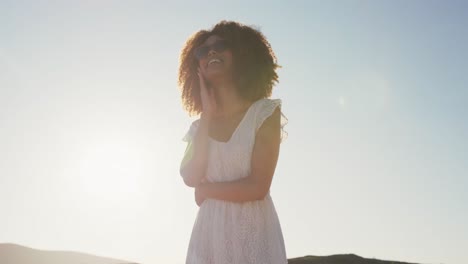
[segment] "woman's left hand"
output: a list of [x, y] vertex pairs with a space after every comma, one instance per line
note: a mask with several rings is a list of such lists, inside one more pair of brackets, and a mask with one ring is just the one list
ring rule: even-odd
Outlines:
[[200, 207], [203, 202], [204, 202], [205, 198], [202, 193], [201, 190], [200, 185], [195, 188], [195, 200], [198, 206]]

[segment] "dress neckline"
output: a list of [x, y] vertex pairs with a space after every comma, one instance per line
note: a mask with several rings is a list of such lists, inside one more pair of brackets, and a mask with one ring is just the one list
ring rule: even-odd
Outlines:
[[215, 139], [210, 136], [208, 136], [209, 139], [214, 142], [222, 144], [226, 144], [230, 143], [232, 139], [233, 139], [237, 132], [240, 128], [244, 122], [244, 121], [247, 117], [249, 113], [253, 107], [253, 105], [263, 99], [260, 99], [252, 103], [244, 114], [241, 120], [233, 132], [230, 137], [227, 141], [220, 141]]

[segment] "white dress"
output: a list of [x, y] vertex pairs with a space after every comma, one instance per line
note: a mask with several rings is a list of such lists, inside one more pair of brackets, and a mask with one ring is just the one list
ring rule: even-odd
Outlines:
[[[193, 228], [186, 259], [186, 264], [287, 264], [287, 260], [283, 236], [280, 223], [269, 191], [264, 199], [242, 203], [236, 203], [222, 200], [206, 199], [199, 209]], [[208, 182], [220, 182], [231, 181], [248, 176], [251, 169], [251, 159], [256, 133], [265, 119], [272, 114], [276, 107], [281, 105], [281, 99], [263, 99], [255, 101], [249, 108], [228, 142], [222, 142], [209, 138], [209, 155], [206, 176]], [[188, 141], [193, 140], [199, 124], [199, 119], [193, 122], [183, 140]]]

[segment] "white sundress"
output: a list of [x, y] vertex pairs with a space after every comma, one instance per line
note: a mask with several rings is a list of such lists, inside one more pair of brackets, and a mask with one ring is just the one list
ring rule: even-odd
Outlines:
[[[193, 228], [186, 258], [186, 264], [287, 264], [287, 260], [283, 236], [279, 220], [269, 191], [263, 200], [252, 201], [240, 203], [211, 199], [206, 199], [199, 209]], [[209, 138], [209, 155], [206, 176], [208, 182], [219, 182], [232, 181], [248, 176], [251, 169], [251, 159], [256, 133], [266, 118], [270, 116], [281, 103], [281, 99], [270, 99], [264, 98], [256, 101], [251, 105], [228, 141], [222, 142]], [[199, 123], [197, 118], [191, 125], [183, 140], [188, 142], [195, 136]]]

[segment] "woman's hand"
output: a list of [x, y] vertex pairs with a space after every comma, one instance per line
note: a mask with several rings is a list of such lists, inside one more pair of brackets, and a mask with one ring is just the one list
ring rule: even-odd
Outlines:
[[195, 188], [195, 200], [198, 206], [200, 207], [204, 201], [205, 199], [205, 198], [202, 193], [200, 187], [200, 185]]
[[198, 75], [200, 83], [200, 89], [202, 105], [202, 112], [206, 117], [211, 118], [216, 111], [217, 107], [215, 96], [213, 89], [209, 89], [207, 88], [205, 80], [201, 72], [200, 68], [198, 68]]

